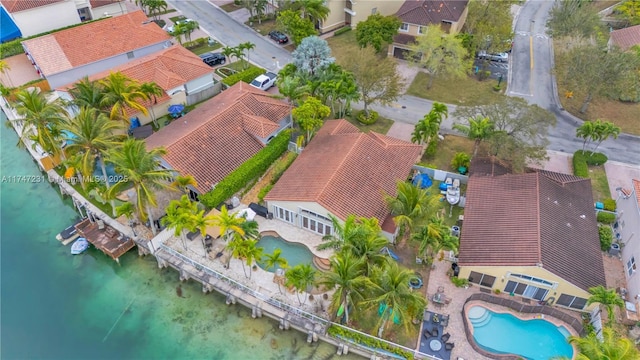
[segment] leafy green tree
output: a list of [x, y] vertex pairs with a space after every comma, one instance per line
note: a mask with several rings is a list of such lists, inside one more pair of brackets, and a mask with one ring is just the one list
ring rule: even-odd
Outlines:
[[550, 12], [550, 15], [547, 24], [549, 34], [555, 37], [572, 36], [576, 36], [588, 38], [597, 33], [602, 27], [598, 11], [589, 1], [579, 0], [563, 0], [556, 3]]
[[575, 359], [580, 360], [634, 360], [640, 358], [640, 353], [633, 343], [633, 341], [626, 337], [616, 333], [614, 329], [606, 327], [602, 331], [603, 340], [600, 340], [595, 333], [591, 333], [583, 338], [573, 336], [569, 337], [569, 342], [577, 347], [579, 351]]
[[454, 124], [453, 129], [458, 130], [470, 139], [474, 140], [474, 149], [473, 156], [476, 157], [478, 149], [481, 143], [492, 135], [494, 130], [494, 126], [489, 118], [478, 115], [477, 117], [467, 119], [467, 124]]
[[154, 20], [159, 20], [159, 15], [166, 11], [168, 7], [167, 3], [163, 0], [144, 0], [149, 17], [150, 16], [154, 18]]
[[152, 216], [151, 207], [157, 207], [156, 195], [156, 191], [160, 189], [175, 190], [168, 182], [172, 175], [172, 171], [160, 167], [160, 157], [166, 153], [165, 148], [156, 148], [149, 151], [146, 148], [146, 142], [130, 138], [124, 141], [122, 146], [110, 150], [107, 155], [105, 160], [114, 164], [116, 172], [124, 178], [112, 186], [108, 191], [108, 197], [113, 198], [119, 193], [132, 187], [136, 194], [136, 207], [139, 219], [144, 222], [148, 217], [153, 234], [156, 235], [156, 228]]
[[104, 97], [104, 90], [98, 81], [91, 81], [85, 76], [75, 84], [69, 91], [70, 95], [73, 97], [72, 103], [78, 107], [97, 108], [95, 109], [103, 110], [102, 100]]
[[348, 51], [344, 58], [339, 61], [341, 66], [346, 70], [352, 73], [359, 90], [364, 107], [364, 112], [367, 117], [369, 116], [369, 108], [372, 104], [379, 103], [387, 106], [397, 99], [400, 94], [402, 85], [402, 79], [396, 69], [396, 60], [388, 57], [380, 60], [376, 55], [374, 49], [370, 48], [348, 49]]
[[291, 10], [284, 10], [277, 15], [277, 23], [279, 28], [291, 36], [292, 42], [296, 45], [300, 45], [303, 39], [317, 34], [313, 23], [307, 18], [301, 18], [298, 12]]
[[65, 156], [60, 146], [61, 142], [61, 135], [59, 127], [64, 120], [66, 113], [62, 101], [58, 98], [54, 100], [49, 100], [44, 92], [37, 88], [19, 90], [16, 94], [16, 100], [14, 107], [20, 118], [15, 120], [18, 126], [22, 127], [22, 131], [19, 139], [18, 146], [24, 146], [27, 139], [34, 141], [33, 146], [39, 145], [45, 151], [56, 156]]
[[128, 123], [129, 119], [127, 109], [141, 112], [145, 115], [148, 115], [148, 111], [141, 101], [148, 100], [147, 95], [140, 90], [140, 85], [135, 81], [120, 72], [111, 73], [106, 77], [99, 81], [104, 91], [104, 95], [101, 101], [101, 106], [105, 107], [110, 109], [109, 115], [112, 120], [118, 119]]
[[323, 243], [317, 246], [318, 251], [319, 250], [333, 249], [340, 252], [346, 244], [358, 241], [370, 235], [369, 229], [361, 225], [364, 218], [359, 218], [352, 214], [348, 215], [344, 222], [331, 214], [328, 215], [332, 221], [333, 232], [323, 237]]
[[381, 229], [376, 218], [367, 218], [360, 220], [364, 223], [361, 226], [368, 230], [368, 235], [364, 237], [345, 243], [342, 252], [363, 260], [364, 276], [371, 276], [373, 268], [377, 266], [383, 267], [388, 260], [387, 254], [383, 253], [382, 249], [389, 245], [388, 239], [381, 234]]
[[[242, 261], [243, 271], [246, 277], [250, 279], [252, 274], [251, 267], [255, 261], [261, 261], [263, 254], [263, 248], [257, 247], [257, 240], [248, 239], [243, 241], [243, 246], [240, 247], [239, 255]], [[248, 275], [245, 267], [245, 263], [249, 269]]]
[[411, 234], [415, 226], [421, 221], [432, 217], [439, 206], [440, 194], [432, 195], [425, 189], [421, 189], [408, 182], [397, 181], [397, 194], [395, 197], [384, 193], [384, 199], [390, 209], [393, 216], [394, 223], [400, 228], [399, 235], [403, 236]]
[[428, 25], [425, 34], [418, 36], [415, 43], [410, 46], [410, 56], [413, 63], [428, 70], [429, 74], [429, 80], [427, 88], [430, 89], [435, 78], [452, 79], [464, 78], [471, 66], [471, 62], [467, 60], [468, 56], [468, 52], [464, 47], [461, 39], [457, 38], [454, 34], [446, 34], [439, 25]]
[[267, 9], [268, 4], [269, 4], [268, 0], [255, 0], [254, 7], [255, 12], [258, 20], [258, 23], [261, 24], [262, 19], [264, 16]]
[[300, 293], [307, 292], [308, 288], [315, 284], [316, 272], [311, 266], [310, 264], [300, 264], [288, 269], [285, 274], [286, 285], [292, 287], [296, 289], [296, 295], [300, 304], [303, 305], [306, 301], [306, 297], [301, 300]]
[[231, 62], [231, 56], [234, 55], [234, 49], [233, 47], [225, 46], [226, 47], [222, 48], [221, 52], [228, 60], [228, 62]]
[[599, 286], [589, 288], [588, 292], [592, 295], [587, 299], [587, 305], [590, 305], [594, 303], [598, 303], [605, 307], [607, 311], [608, 319], [608, 324], [611, 325], [614, 319], [614, 307], [619, 307], [621, 310], [625, 304], [623, 299], [616, 293], [615, 289], [607, 289], [601, 285], [597, 285]]
[[331, 55], [331, 50], [326, 40], [323, 39], [317, 36], [308, 36], [302, 40], [298, 47], [292, 52], [292, 62], [296, 67], [298, 72], [312, 76], [320, 75], [318, 74], [336, 61]]
[[366, 20], [358, 23], [355, 30], [356, 32], [356, 38], [360, 47], [372, 46], [377, 52], [380, 52], [384, 44], [392, 43], [394, 35], [396, 35], [402, 23], [400, 19], [394, 15], [386, 16], [377, 13], [368, 16]]
[[490, 53], [506, 51], [510, 46], [511, 40], [513, 36], [512, 28], [513, 18], [510, 10], [515, 1], [510, 1], [473, 0], [468, 3], [468, 15], [464, 27], [465, 31], [470, 36], [460, 39], [467, 43], [472, 54], [482, 49]]
[[614, 14], [617, 18], [621, 18], [625, 20], [627, 24], [626, 27], [638, 25], [640, 24], [640, 0], [623, 0], [619, 5], [614, 8]]
[[576, 137], [577, 137], [583, 140], [582, 152], [584, 153], [586, 149], [587, 144], [591, 142], [595, 138], [596, 134], [596, 129], [595, 122], [589, 121], [584, 121], [582, 125], [576, 128]]
[[193, 19], [188, 21], [181, 21], [175, 24], [173, 34], [178, 40], [181, 44], [181, 37], [184, 36], [187, 41], [191, 41], [191, 34], [199, 28], [199, 23]]
[[242, 51], [243, 55], [246, 50], [246, 61], [244, 64], [244, 69], [248, 68], [249, 64], [249, 60], [250, 52], [251, 50], [255, 49], [255, 44], [254, 44], [250, 42], [243, 42], [245, 43], [240, 43], [238, 47], [241, 51]]
[[382, 315], [378, 321], [379, 330], [377, 335], [381, 337], [389, 322], [398, 322], [406, 328], [407, 332], [410, 321], [423, 312], [427, 303], [424, 295], [420, 292], [414, 292], [409, 286], [409, 281], [414, 275], [413, 271], [401, 267], [395, 262], [390, 262], [383, 268], [375, 268], [372, 276], [372, 280], [375, 285], [372, 290], [373, 295], [370, 299], [363, 301], [363, 304], [376, 309], [382, 305], [384, 307]]
[[292, 8], [300, 13], [300, 17], [304, 19], [309, 19], [312, 24], [316, 24], [326, 19], [330, 13], [330, 9], [328, 8], [323, 0], [299, 0], [292, 3]]
[[345, 323], [349, 324], [349, 314], [351, 305], [355, 309], [357, 304], [365, 298], [365, 294], [371, 291], [373, 285], [369, 279], [364, 276], [363, 267], [363, 259], [359, 259], [347, 253], [338, 253], [330, 259], [330, 270], [321, 274], [319, 284], [334, 290], [330, 306], [330, 311], [334, 314], [333, 319], [337, 319], [337, 314], [340, 308], [344, 309], [345, 317]]
[[329, 116], [330, 112], [330, 108], [322, 103], [317, 99], [313, 97], [307, 97], [304, 101], [301, 106], [292, 110], [293, 117], [302, 130], [306, 132], [306, 142], [309, 142], [314, 132], [321, 127], [325, 118]]

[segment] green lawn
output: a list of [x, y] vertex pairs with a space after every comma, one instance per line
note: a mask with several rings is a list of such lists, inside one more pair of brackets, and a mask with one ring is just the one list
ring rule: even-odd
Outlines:
[[[384, 339], [410, 348], [415, 348], [417, 344], [416, 339], [417, 341], [419, 335], [420, 325], [416, 325], [409, 323], [407, 332], [404, 326], [391, 323], [387, 325], [386, 330], [383, 335]], [[364, 307], [358, 307], [358, 309], [350, 314], [351, 326], [358, 330], [372, 335], [377, 336], [379, 318], [377, 305], [375, 308], [369, 309], [364, 309]]]
[[455, 171], [451, 167], [451, 162], [457, 152], [463, 152], [472, 155], [473, 151], [474, 141], [464, 137], [453, 135], [444, 135], [444, 140], [440, 140], [438, 144], [438, 149], [433, 156], [423, 156], [420, 162], [420, 165], [439, 169], [449, 171]]
[[220, 6], [220, 8], [226, 12], [230, 12], [243, 8], [242, 6], [235, 5], [234, 2], [230, 2], [232, 3], [225, 4]]
[[356, 41], [355, 32], [356, 31], [352, 30], [342, 34], [335, 36], [330, 37], [327, 41], [330, 47], [332, 52], [332, 56], [336, 58], [337, 62], [344, 57], [347, 51], [358, 46]]
[[383, 117], [379, 117], [375, 124], [369, 125], [365, 125], [360, 123], [357, 119], [357, 115], [360, 111], [353, 111], [351, 115], [344, 118], [357, 127], [363, 132], [367, 132], [372, 131], [382, 134], [386, 134], [395, 121]]
[[278, 30], [278, 27], [276, 23], [275, 19], [264, 19], [261, 23], [248, 21], [245, 24], [252, 27], [254, 30], [260, 34], [264, 35], [274, 30]]
[[429, 78], [426, 73], [419, 72], [411, 84], [406, 93], [410, 95], [451, 104], [469, 106], [489, 104], [494, 103], [502, 97], [502, 92], [506, 89], [507, 83], [503, 81], [501, 85], [502, 91], [498, 92], [494, 91], [493, 87], [498, 84], [496, 80], [489, 79], [484, 81], [479, 81], [474, 77], [470, 76], [462, 79], [451, 80], [435, 79], [431, 88], [427, 89]]
[[179, 16], [170, 17], [169, 20], [171, 20], [174, 24], [178, 21], [186, 19], [186, 17], [182, 15], [177, 15]]
[[222, 48], [222, 44], [221, 44], [217, 42], [212, 46], [207, 45], [191, 49], [188, 49], [192, 52], [197, 55], [199, 55], [216, 50]]
[[239, 60], [226, 64], [225, 67], [238, 71], [238, 72], [243, 71], [256, 66], [249, 63], [244, 60]]
[[598, 166], [589, 166], [589, 176], [592, 181], [592, 190], [594, 201], [602, 201], [611, 197], [608, 181], [605, 170], [603, 165]]

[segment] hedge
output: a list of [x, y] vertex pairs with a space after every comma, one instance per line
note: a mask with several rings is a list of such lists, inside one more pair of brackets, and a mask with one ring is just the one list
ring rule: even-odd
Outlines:
[[273, 166], [272, 172], [272, 176], [270, 182], [261, 189], [257, 195], [259, 203], [263, 203], [265, 197], [284, 173], [297, 157], [297, 153], [293, 152], [289, 152], [281, 158], [277, 160]]
[[599, 232], [600, 243], [602, 252], [603, 251], [607, 251], [610, 249], [611, 245], [613, 242], [613, 232], [610, 226], [606, 225], [601, 225], [603, 226], [599, 226], [598, 232]]
[[352, 30], [352, 27], [350, 26], [346, 26], [339, 29], [334, 32], [334, 36], [337, 36]]
[[597, 214], [597, 221], [601, 223], [608, 224], [612, 224], [614, 223], [616, 219], [616, 214], [600, 211]]
[[610, 198], [603, 200], [604, 210], [615, 212], [617, 207], [616, 201], [614, 199]]
[[227, 77], [222, 80], [222, 83], [228, 86], [232, 86], [240, 81], [244, 81], [246, 83], [251, 83], [256, 77], [265, 73], [264, 69], [257, 67], [252, 67], [248, 69], [241, 72], [236, 73]]
[[344, 328], [333, 325], [332, 324], [327, 331], [329, 335], [334, 337], [352, 341], [354, 343], [363, 345], [373, 349], [371, 350], [381, 349], [400, 356], [406, 359], [410, 360], [414, 359], [413, 353], [380, 340], [372, 336], [367, 336], [357, 332], [348, 330]]
[[608, 160], [607, 156], [601, 153], [594, 153], [590, 151], [586, 151], [578, 150], [573, 155], [573, 160], [572, 158], [574, 175], [577, 176], [588, 178], [589, 176], [588, 166], [594, 166], [603, 165]]
[[287, 130], [280, 133], [265, 147], [224, 178], [216, 185], [214, 189], [203, 195], [200, 199], [203, 204], [209, 208], [214, 208], [221, 204], [243, 188], [254, 179], [262, 175], [271, 165], [276, 160], [287, 150], [290, 136], [290, 131]]

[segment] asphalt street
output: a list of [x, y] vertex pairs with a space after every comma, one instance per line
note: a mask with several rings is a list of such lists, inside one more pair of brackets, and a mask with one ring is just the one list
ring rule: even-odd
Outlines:
[[[546, 25], [549, 11], [555, 2], [536, 0], [529, 0], [522, 6], [515, 25], [515, 39], [509, 63], [511, 76], [507, 91], [509, 96], [519, 96], [552, 112], [557, 118], [557, 124], [549, 133], [550, 144], [548, 149], [566, 152], [573, 152], [582, 148], [582, 142], [575, 137], [575, 129], [582, 121], [563, 110], [559, 105], [555, 92], [552, 72], [553, 66], [552, 40], [546, 35]], [[290, 61], [291, 55], [266, 37], [258, 34], [246, 25], [237, 22], [223, 10], [205, 0], [169, 0], [168, 3], [188, 17], [198, 21], [202, 29], [226, 46], [235, 46], [243, 42], [250, 42], [257, 45], [250, 55], [250, 60], [260, 66], [270, 70], [283, 66]], [[397, 121], [414, 124], [430, 111], [433, 101], [403, 94], [392, 106], [372, 106], [380, 115]], [[640, 165], [640, 137], [623, 134], [617, 139], [604, 141], [598, 150], [603, 152], [612, 160]], [[452, 123], [459, 120], [450, 116], [442, 125], [443, 132], [451, 132]], [[455, 106], [449, 105], [449, 114], [455, 112]], [[357, 109], [362, 104], [354, 104]]]

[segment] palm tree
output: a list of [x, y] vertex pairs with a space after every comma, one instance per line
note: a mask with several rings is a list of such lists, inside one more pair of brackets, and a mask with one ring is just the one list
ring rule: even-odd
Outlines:
[[266, 270], [275, 269], [273, 270], [282, 269], [286, 269], [288, 266], [288, 262], [286, 258], [282, 257], [282, 251], [280, 248], [276, 248], [272, 254], [265, 254], [264, 265]]
[[[252, 274], [251, 269], [254, 261], [258, 262], [261, 261], [263, 254], [263, 248], [257, 246], [257, 241], [249, 239], [250, 240], [244, 240], [241, 249], [241, 257], [245, 260], [242, 264], [244, 273], [246, 277], [250, 279]], [[245, 262], [249, 269], [249, 275], [247, 276], [245, 269]]]
[[389, 262], [387, 266], [383, 268], [375, 268], [372, 277], [374, 285], [372, 298], [363, 302], [373, 308], [381, 306], [383, 309], [383, 314], [378, 322], [379, 330], [378, 334], [380, 337], [386, 328], [389, 319], [404, 325], [407, 330], [409, 322], [423, 311], [426, 304], [426, 300], [423, 294], [419, 292], [413, 292], [409, 285], [409, 280], [415, 275], [410, 269], [401, 268], [396, 262]]
[[141, 112], [145, 115], [148, 115], [148, 111], [141, 101], [148, 100], [147, 95], [140, 90], [140, 85], [120, 72], [111, 73], [106, 77], [99, 81], [104, 90], [104, 96], [101, 102], [102, 106], [110, 108], [109, 115], [111, 119], [117, 119], [122, 120], [128, 123], [129, 119], [127, 109]]
[[429, 259], [433, 259], [441, 250], [446, 250], [457, 251], [459, 245], [458, 238], [452, 236], [449, 226], [444, 223], [444, 219], [440, 216], [435, 216], [424, 226], [420, 228], [417, 232], [413, 234], [412, 239], [420, 243], [419, 250], [420, 255]]
[[11, 68], [9, 64], [5, 61], [4, 60], [0, 60], [0, 74], [6, 75], [7, 76], [8, 84], [6, 84], [7, 86], [12, 87], [13, 87], [12, 81], [10, 77], [9, 76], [9, 72], [7, 71], [11, 70]]
[[236, 213], [230, 214], [227, 209], [226, 206], [222, 206], [220, 214], [216, 215], [214, 220], [213, 225], [220, 228], [220, 236], [223, 236], [225, 240], [228, 240], [230, 234], [238, 233], [241, 237], [245, 235], [244, 229], [242, 228], [242, 224], [247, 220], [242, 217], [238, 217]]
[[354, 238], [364, 238], [366, 235], [366, 228], [360, 226], [359, 218], [354, 215], [348, 215], [344, 222], [342, 222], [336, 217], [331, 214], [328, 214], [332, 222], [333, 229], [332, 233], [323, 237], [323, 243], [317, 246], [317, 250], [333, 249], [340, 251], [346, 243], [355, 242]]
[[233, 57], [234, 56], [241, 61], [243, 61], [244, 52], [242, 48], [240, 46], [232, 48], [233, 52], [232, 50]]
[[297, 104], [297, 101], [309, 94], [309, 89], [307, 85], [303, 83], [302, 78], [295, 76], [285, 76], [277, 79], [277, 84], [279, 92], [287, 98], [288, 103], [293, 105]]
[[183, 175], [178, 175], [173, 182], [172, 185], [173, 186], [183, 192], [183, 194], [187, 194], [189, 191], [189, 186], [196, 187], [198, 186], [197, 182], [193, 176], [192, 175], [188, 175], [182, 176]]
[[598, 303], [604, 306], [607, 311], [608, 317], [608, 323], [610, 326], [613, 322], [614, 314], [614, 307], [616, 306], [622, 309], [625, 305], [624, 300], [620, 296], [614, 289], [607, 290], [604, 286], [600, 285], [590, 288], [588, 290], [591, 295], [587, 301], [587, 305], [590, 305], [594, 303]]
[[90, 81], [88, 77], [85, 76], [75, 84], [73, 88], [69, 89], [69, 93], [73, 98], [72, 103], [78, 107], [82, 107], [95, 108], [101, 110], [105, 109], [102, 103], [104, 96], [104, 91], [100, 83], [96, 81]]
[[[206, 217], [204, 214], [204, 210], [200, 210], [195, 212], [192, 216], [191, 222], [192, 220], [193, 230], [199, 231], [201, 235], [201, 243], [203, 247], [204, 253], [203, 257], [207, 257], [207, 250], [205, 241], [206, 233], [207, 228], [212, 225], [215, 221], [215, 216], [211, 215]], [[183, 197], [187, 197], [187, 195], [183, 195]], [[195, 209], [197, 209], [197, 205], [196, 203]]]
[[149, 218], [149, 222], [154, 236], [156, 231], [150, 208], [157, 206], [155, 191], [159, 189], [166, 189], [175, 190], [168, 181], [171, 179], [173, 172], [160, 167], [160, 157], [166, 153], [165, 148], [157, 148], [147, 151], [145, 142], [140, 140], [132, 139], [128, 139], [123, 142], [122, 146], [108, 152], [107, 160], [115, 165], [116, 172], [122, 176], [123, 180], [113, 185], [108, 192], [110, 194], [117, 194], [131, 186], [136, 192], [136, 207], [139, 219], [144, 222]]
[[596, 129], [595, 134], [594, 141], [598, 141], [597, 142], [590, 156], [594, 156], [593, 155], [602, 142], [611, 137], [617, 139], [622, 129], [611, 122], [607, 121], [603, 121], [598, 118], [595, 122], [595, 127]]
[[34, 140], [34, 148], [36, 144], [41, 146], [43, 150], [55, 155], [65, 156], [60, 146], [61, 135], [59, 127], [64, 120], [66, 114], [62, 102], [59, 98], [50, 101], [44, 93], [37, 88], [22, 90], [16, 93], [16, 103], [14, 107], [17, 112], [22, 118], [15, 120], [22, 129], [18, 145], [23, 146], [26, 139]]
[[250, 42], [243, 42], [245, 43], [240, 43], [238, 47], [244, 53], [245, 49], [246, 51], [246, 58], [245, 69], [248, 68], [249, 64], [249, 59], [250, 51], [254, 49], [256, 45]]
[[371, 290], [372, 284], [368, 277], [364, 276], [363, 266], [364, 260], [355, 257], [347, 253], [340, 253], [330, 259], [330, 271], [323, 273], [319, 280], [319, 284], [326, 286], [329, 289], [335, 289], [332, 298], [330, 309], [334, 314], [334, 321], [337, 317], [337, 313], [341, 307], [345, 313], [345, 323], [349, 324], [349, 307], [352, 306], [356, 307], [357, 303], [364, 299], [364, 295]]
[[294, 2], [294, 8], [301, 12], [301, 18], [308, 18], [316, 25], [321, 21], [326, 20], [330, 12], [329, 8], [325, 4], [323, 0], [303, 0]]
[[306, 301], [306, 297], [301, 300], [300, 295], [301, 292], [306, 292], [309, 287], [314, 285], [315, 281], [316, 271], [312, 268], [310, 264], [300, 264], [291, 268], [285, 273], [286, 283], [287, 286], [292, 287], [296, 289], [296, 295], [300, 304], [303, 305]]
[[397, 196], [393, 197], [386, 194], [384, 196], [385, 201], [388, 205], [394, 218], [394, 222], [400, 229], [400, 236], [405, 236], [411, 233], [416, 223], [417, 222], [432, 215], [439, 206], [439, 195], [432, 195], [424, 189], [421, 189], [408, 182], [398, 181], [397, 186]]
[[151, 110], [152, 118], [152, 122], [157, 126], [156, 118], [155, 113], [153, 108], [157, 103], [157, 97], [164, 95], [164, 90], [154, 82], [148, 82], [142, 83], [139, 87], [139, 91], [146, 95], [146, 97], [152, 100], [151, 104], [148, 108]]
[[159, 20], [159, 15], [167, 10], [168, 6], [166, 2], [163, 0], [146, 0], [145, 2], [147, 6], [148, 10], [148, 14], [154, 18], [154, 20]]
[[114, 148], [120, 144], [122, 136], [114, 134], [123, 127], [121, 123], [111, 121], [104, 113], [100, 113], [97, 109], [93, 108], [82, 107], [75, 117], [66, 119], [61, 128], [69, 133], [67, 137], [68, 142], [67, 149], [73, 154], [79, 154], [81, 157], [81, 166], [80, 170], [83, 176], [87, 178], [91, 177], [94, 172], [96, 161], [100, 161], [102, 173], [107, 190], [110, 186], [107, 175], [104, 157], [108, 151]]
[[125, 202], [120, 205], [116, 207], [115, 206], [115, 211], [116, 217], [124, 216], [127, 218], [129, 226], [130, 226], [135, 237], [137, 235], [135, 232], [134, 226], [135, 222], [134, 218], [135, 214], [135, 208], [131, 202]]
[[583, 139], [583, 143], [582, 150], [583, 154], [586, 149], [587, 143], [592, 140], [593, 140], [596, 135], [596, 127], [594, 122], [590, 121], [584, 121], [582, 125], [576, 128], [576, 137]]
[[242, 230], [242, 238], [246, 240], [259, 240], [260, 236], [259, 227], [259, 225], [255, 220], [247, 221], [245, 216], [245, 221], [241, 222], [240, 227]]
[[184, 249], [187, 249], [185, 233], [188, 231], [192, 231], [194, 228], [194, 215], [197, 211], [197, 204], [191, 202], [185, 194], [178, 200], [172, 200], [166, 210], [166, 216], [161, 219], [163, 225], [169, 228], [174, 228], [174, 236], [180, 236]]
[[491, 136], [495, 131], [493, 122], [489, 118], [481, 116], [475, 116], [477, 117], [468, 119], [468, 125], [458, 124], [454, 124], [453, 128], [461, 132], [466, 136], [474, 141], [474, 151], [473, 156], [475, 157], [478, 149], [481, 142]]
[[580, 360], [633, 360], [640, 359], [640, 353], [634, 344], [632, 340], [624, 336], [617, 334], [614, 329], [605, 327], [602, 332], [603, 337], [602, 341], [597, 337], [595, 333], [592, 333], [583, 338], [573, 336], [569, 337], [569, 342], [577, 347], [579, 352], [575, 359]]
[[231, 56], [234, 55], [234, 49], [233, 47], [225, 46], [221, 51], [222, 54], [228, 58], [229, 64], [231, 61]]

